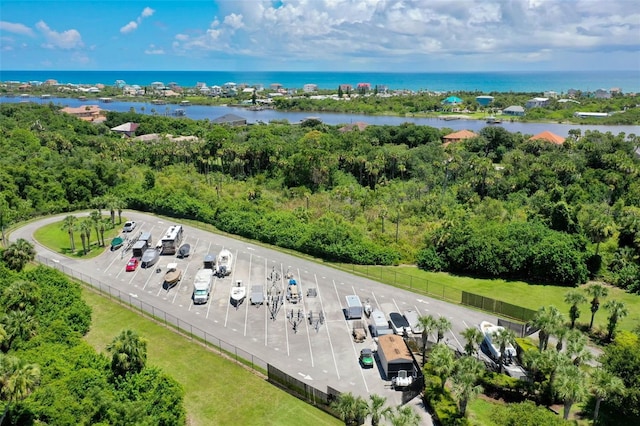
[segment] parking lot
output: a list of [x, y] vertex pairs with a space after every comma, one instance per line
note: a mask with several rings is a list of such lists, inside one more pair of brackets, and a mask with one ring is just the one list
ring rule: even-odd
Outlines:
[[[156, 264], [149, 268], [138, 267], [133, 273], [124, 271], [132, 251], [124, 253], [122, 248], [111, 252], [108, 247], [102, 255], [90, 260], [67, 259], [40, 246], [35, 247], [39, 254], [104, 282], [180, 319], [244, 350], [318, 389], [332, 388], [366, 397], [373, 393], [386, 397], [390, 405], [401, 404], [401, 393], [393, 390], [379, 368], [362, 368], [358, 359], [361, 348], [376, 349], [376, 343], [369, 333], [363, 343], [355, 343], [352, 337], [352, 321], [345, 319], [346, 296], [356, 294], [363, 302], [368, 298], [374, 309], [379, 309], [386, 314], [414, 309], [420, 315], [446, 316], [453, 324], [452, 330], [446, 333], [445, 340], [450, 346], [462, 350], [464, 343], [459, 334], [466, 328], [492, 318], [485, 314], [401, 290], [300, 258], [254, 244], [184, 226], [183, 242], [192, 245], [188, 258], [180, 259], [174, 255], [161, 256]], [[192, 300], [193, 283], [196, 272], [203, 267], [204, 255], [218, 253], [223, 247], [233, 254], [232, 272], [224, 278], [214, 277], [210, 298], [206, 304], [195, 305]], [[141, 232], [152, 232], [154, 244], [173, 223], [144, 213], [126, 212], [127, 218], [137, 221], [137, 228], [127, 235], [134, 237]], [[284, 297], [281, 305], [269, 303], [269, 290], [286, 295], [287, 273], [297, 281], [303, 299], [294, 305]], [[13, 232], [10, 239], [25, 238], [33, 241], [32, 231], [46, 223], [61, 220], [63, 215], [30, 224]], [[168, 263], [176, 263], [183, 272], [181, 280], [170, 289], [163, 285]], [[247, 290], [247, 296], [237, 308], [231, 303], [230, 292], [239, 280]], [[250, 304], [251, 287], [263, 284], [266, 297], [263, 305]]]

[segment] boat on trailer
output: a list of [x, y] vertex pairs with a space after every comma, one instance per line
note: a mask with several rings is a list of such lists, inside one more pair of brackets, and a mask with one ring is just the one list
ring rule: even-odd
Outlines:
[[164, 278], [164, 283], [167, 289], [168, 289], [174, 286], [179, 282], [182, 277], [182, 270], [177, 268], [177, 263], [169, 263], [167, 266], [167, 271]]
[[222, 249], [219, 254], [217, 259], [216, 266], [216, 275], [221, 278], [226, 276], [231, 273], [232, 263], [232, 255], [230, 251], [226, 249]]
[[238, 280], [232, 288], [230, 295], [232, 305], [236, 307], [236, 308], [242, 303], [246, 296], [246, 287], [243, 285], [241, 280]]

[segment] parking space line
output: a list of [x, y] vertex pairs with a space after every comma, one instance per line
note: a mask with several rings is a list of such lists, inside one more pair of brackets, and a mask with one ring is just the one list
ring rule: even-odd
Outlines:
[[155, 276], [152, 274], [154, 273], [150, 274], [146, 281], [145, 282], [145, 283], [142, 289], [144, 291], [147, 285], [153, 276]]
[[182, 277], [178, 283], [172, 302], [172, 304], [175, 303], [175, 300], [179, 292], [182, 282], [186, 276], [187, 270], [189, 266], [189, 264], [187, 264], [184, 269]]
[[[309, 346], [311, 361], [311, 366], [313, 369], [314, 365], [313, 351], [312, 349], [310, 335], [309, 324], [307, 320], [306, 313], [305, 304], [306, 298], [305, 296], [302, 300], [303, 319], [307, 333], [307, 337]], [[302, 280], [299, 268], [297, 268], [298, 272], [299, 281], [299, 285], [301, 285], [302, 281]], [[302, 292], [300, 287], [300, 295], [302, 295]]]
[[[335, 356], [335, 352], [331, 341], [330, 333], [328, 329], [328, 327], [326, 327], [327, 329], [327, 333], [329, 338], [329, 342], [331, 349], [333, 359], [338, 379], [340, 379], [340, 376], [338, 368], [337, 361]], [[332, 281], [337, 298], [339, 303], [340, 299], [335, 281], [336, 280], [332, 280]], [[317, 283], [317, 279], [316, 277], [316, 281]]]
[[372, 291], [371, 293], [374, 299], [374, 301], [379, 311], [380, 309], [381, 311], [381, 307], [376, 297], [374, 292]]
[[[265, 346], [268, 346], [268, 313], [269, 309], [265, 309], [265, 326], [264, 330], [265, 338]], [[264, 258], [265, 264], [265, 283], [263, 289], [263, 293], [267, 294], [271, 290], [267, 288], [267, 286], [266, 282], [267, 282], [266, 278], [268, 275], [268, 262], [266, 257]], [[269, 299], [265, 300], [264, 299], [264, 304], [266, 307], [267, 300]], [[268, 296], [264, 295], [265, 299]]]
[[217, 277], [214, 277], [212, 286], [208, 302], [207, 311], [205, 319], [208, 319], [213, 297], [211, 296], [214, 294], [215, 288], [217, 281]]
[[245, 337], [247, 333], [248, 313], [248, 308], [250, 304], [251, 303], [246, 301], [250, 298], [249, 295], [246, 294], [250, 292], [251, 286], [250, 288], [251, 282], [251, 269], [253, 254], [250, 254], [249, 267], [249, 272], [247, 282], [245, 285], [245, 289], [247, 289], [245, 293], [245, 298], [243, 302], [246, 306], [245, 313], [244, 335]]

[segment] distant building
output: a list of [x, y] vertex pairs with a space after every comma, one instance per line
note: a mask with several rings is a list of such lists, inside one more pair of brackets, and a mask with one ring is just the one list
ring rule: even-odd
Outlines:
[[370, 91], [371, 89], [371, 85], [370, 83], [362, 82], [357, 84], [357, 91], [360, 92], [366, 93]]
[[544, 97], [550, 98], [554, 98], [554, 99], [558, 97], [558, 93], [554, 91], [545, 91], [543, 94]]
[[610, 115], [608, 113], [600, 112], [576, 112], [575, 111], [574, 116], [580, 118], [602, 118], [607, 117]]
[[131, 122], [127, 122], [115, 127], [111, 128], [111, 130], [122, 134], [125, 136], [130, 138], [134, 136], [136, 131], [140, 124]]
[[494, 97], [493, 96], [483, 95], [481, 96], [476, 97], [476, 101], [477, 101], [479, 105], [483, 106], [487, 106], [493, 102], [494, 101]]
[[527, 101], [524, 108], [528, 109], [540, 107], [544, 107], [548, 106], [549, 102], [549, 98], [541, 97], [536, 97]]
[[356, 130], [361, 131], [365, 130], [369, 125], [367, 123], [363, 122], [354, 122], [356, 123], [351, 123], [344, 126], [338, 129], [341, 133], [345, 133], [344, 132]]
[[74, 107], [66, 107], [61, 109], [61, 112], [72, 115], [84, 121], [101, 121], [104, 119], [103, 112], [98, 105], [84, 105], [86, 106]]
[[304, 84], [303, 88], [303, 92], [306, 93], [310, 93], [317, 92], [318, 90], [318, 88], [316, 84]]
[[541, 140], [549, 142], [558, 145], [562, 145], [566, 139], [549, 131], [545, 131], [533, 136], [528, 140]]
[[456, 96], [449, 96], [442, 101], [441, 104], [446, 105], [457, 105], [462, 103], [463, 101], [462, 99]]
[[525, 110], [522, 106], [512, 105], [502, 110], [502, 114], [504, 115], [517, 116], [524, 116], [525, 114]]
[[348, 93], [352, 92], [353, 89], [351, 85], [349, 84], [341, 84], [340, 86], [339, 84], [340, 91], [341, 89], [343, 93]]
[[451, 143], [455, 143], [470, 138], [477, 137], [478, 135], [472, 131], [466, 130], [462, 130], [449, 134], [443, 137], [443, 146], [447, 146]]
[[594, 92], [594, 97], [597, 99], [610, 99], [611, 97], [611, 93], [604, 89], [599, 89]]
[[241, 126], [247, 124], [247, 120], [244, 118], [234, 114], [226, 114], [213, 120], [212, 119], [212, 123], [217, 124], [224, 124], [232, 126]]

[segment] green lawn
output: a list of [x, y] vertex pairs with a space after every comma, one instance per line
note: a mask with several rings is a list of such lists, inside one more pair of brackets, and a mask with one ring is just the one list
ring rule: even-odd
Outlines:
[[[456, 276], [446, 273], [437, 273], [424, 271], [412, 266], [386, 267], [373, 266], [347, 265], [338, 265], [343, 269], [367, 276], [378, 281], [398, 287], [409, 289], [427, 294], [443, 299], [459, 303], [461, 299], [461, 292], [465, 291], [492, 298], [534, 310], [538, 309], [543, 306], [553, 305], [557, 307], [568, 317], [569, 306], [562, 301], [569, 288], [557, 286], [529, 284], [521, 281], [508, 281], [500, 279], [481, 279], [468, 277]], [[615, 299], [625, 303], [629, 313], [619, 324], [620, 329], [631, 330], [640, 325], [640, 295], [630, 294], [618, 288], [610, 287], [608, 297], [604, 299], [600, 310], [596, 313], [594, 327], [606, 328], [608, 313], [602, 306], [606, 300]], [[591, 315], [589, 303], [580, 306], [581, 315], [577, 322], [588, 325]]]
[[83, 292], [83, 298], [92, 307], [92, 327], [85, 340], [102, 353], [106, 353], [105, 348], [110, 341], [124, 329], [132, 329], [148, 341], [148, 365], [157, 366], [180, 382], [185, 390], [185, 406], [188, 416], [187, 424], [191, 426], [204, 425], [249, 425], [253, 424], [268, 425], [297, 425], [302, 424], [325, 425], [342, 425], [339, 420], [275, 387], [259, 376], [205, 348], [200, 344], [190, 340], [86, 288]]
[[[74, 232], [75, 252], [71, 248], [69, 235], [63, 226], [63, 221], [52, 223], [39, 228], [34, 234], [34, 238], [41, 244], [48, 248], [66, 256], [82, 258], [92, 258], [97, 256], [102, 253], [105, 249], [109, 249], [110, 240], [119, 235], [121, 228], [116, 220], [116, 227], [105, 230], [104, 236], [106, 247], [99, 246], [95, 229], [92, 229], [89, 253], [85, 255], [83, 249], [82, 242], [79, 231]], [[103, 216], [105, 220], [111, 216]]]

